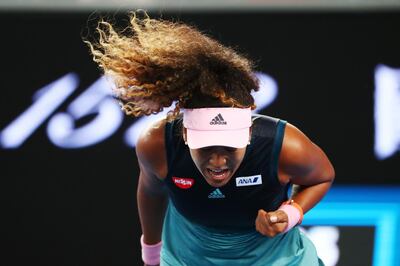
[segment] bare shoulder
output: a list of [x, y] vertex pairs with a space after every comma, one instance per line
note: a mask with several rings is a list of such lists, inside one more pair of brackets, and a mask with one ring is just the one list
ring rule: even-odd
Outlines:
[[167, 120], [163, 119], [158, 121], [151, 125], [145, 130], [141, 134], [136, 145], [136, 152], [139, 162], [140, 166], [145, 168], [147, 173], [148, 171], [160, 179], [164, 179], [167, 173], [167, 161], [165, 147], [165, 140], [164, 136], [166, 121]]
[[312, 155], [314, 149], [312, 141], [299, 129], [293, 125], [287, 122], [282, 146], [281, 155], [282, 159], [296, 161], [300, 160], [308, 155]]
[[324, 178], [324, 176], [334, 176], [333, 168], [329, 160], [323, 150], [308, 138], [300, 129], [289, 123], [287, 123], [286, 127], [281, 151], [279, 161], [279, 177], [282, 183], [286, 183], [290, 181], [298, 181], [301, 179], [307, 183], [313, 181], [307, 179], [313, 179], [315, 175], [319, 175], [319, 178]]

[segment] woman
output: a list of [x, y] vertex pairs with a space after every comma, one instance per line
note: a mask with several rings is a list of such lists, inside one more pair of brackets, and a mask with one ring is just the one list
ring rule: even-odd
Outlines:
[[[95, 45], [88, 42], [95, 61], [113, 81], [115, 94], [127, 114], [136, 116], [157, 113], [175, 102], [175, 108], [165, 119], [157, 123], [141, 134], [136, 149], [140, 170], [137, 194], [138, 208], [142, 230], [142, 257], [146, 265], [303, 265], [323, 265], [309, 239], [298, 230], [303, 215], [322, 199], [329, 189], [334, 178], [334, 169], [323, 151], [294, 126], [282, 120], [266, 116], [250, 114], [255, 105], [251, 92], [259, 87], [250, 60], [185, 24], [151, 19], [147, 16], [141, 20], [133, 13], [130, 22], [130, 26], [121, 33], [115, 31], [109, 23], [101, 21], [98, 28], [99, 40]], [[287, 192], [291, 185], [292, 189], [290, 200]]]

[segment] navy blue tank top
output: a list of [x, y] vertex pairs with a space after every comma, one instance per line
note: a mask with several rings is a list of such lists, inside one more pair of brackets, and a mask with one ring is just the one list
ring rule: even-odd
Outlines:
[[243, 161], [234, 175], [226, 185], [216, 188], [209, 185], [195, 165], [191, 157], [188, 146], [184, 144], [182, 136], [182, 116], [166, 124], [165, 133], [168, 167], [168, 173], [165, 180], [171, 201], [179, 212], [190, 221], [206, 226], [220, 229], [249, 230], [254, 228], [258, 210], [275, 211], [287, 197], [288, 185], [284, 186], [280, 184], [277, 173], [279, 156], [282, 144], [285, 126], [285, 121], [262, 115], [253, 115], [251, 144], [247, 146]]

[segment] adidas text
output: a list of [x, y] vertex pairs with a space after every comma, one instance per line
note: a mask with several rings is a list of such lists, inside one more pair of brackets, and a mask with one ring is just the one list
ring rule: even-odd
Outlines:
[[225, 125], [228, 123], [224, 121], [212, 121], [211, 120], [210, 125]]

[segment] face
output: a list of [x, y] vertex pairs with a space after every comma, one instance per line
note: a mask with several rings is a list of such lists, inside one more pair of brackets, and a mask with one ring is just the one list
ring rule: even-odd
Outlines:
[[207, 183], [214, 187], [220, 187], [228, 183], [231, 178], [238, 168], [243, 160], [246, 151], [246, 147], [242, 148], [236, 148], [221, 146], [211, 146], [198, 149], [190, 149], [190, 153], [193, 160], [199, 171], [201, 172]]

